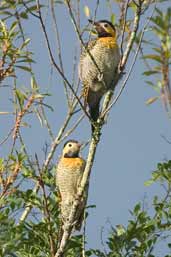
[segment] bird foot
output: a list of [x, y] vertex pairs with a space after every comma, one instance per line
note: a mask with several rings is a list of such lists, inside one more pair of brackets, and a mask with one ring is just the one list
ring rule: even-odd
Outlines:
[[76, 219], [72, 224], [73, 228], [77, 223]]
[[105, 90], [107, 90], [107, 88], [106, 84], [104, 80], [104, 76], [103, 73], [99, 73], [97, 77], [98, 77], [98, 81], [102, 83]]
[[99, 82], [102, 82], [104, 80], [104, 76], [103, 73], [99, 73], [97, 77]]

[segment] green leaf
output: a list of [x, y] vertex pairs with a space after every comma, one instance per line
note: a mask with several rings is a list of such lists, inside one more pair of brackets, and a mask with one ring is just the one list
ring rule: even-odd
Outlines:
[[18, 22], [16, 21], [14, 22], [13, 22], [10, 28], [10, 33], [12, 33], [16, 28], [18, 24]]
[[158, 97], [160, 96], [155, 96], [157, 97], [152, 97], [147, 100], [146, 100], [145, 104], [146, 102], [146, 105], [149, 105], [153, 103], [160, 98]]
[[29, 44], [30, 40], [30, 38], [27, 38], [21, 46], [20, 49], [22, 49]]
[[30, 72], [32, 71], [30, 67], [22, 66], [16, 65], [14, 66], [25, 71]]
[[23, 109], [24, 102], [25, 96], [18, 88], [15, 92], [16, 94], [17, 99], [19, 103], [21, 110]]
[[113, 25], [114, 23], [115, 25], [116, 18], [115, 14], [113, 13], [110, 18]]
[[138, 213], [141, 209], [141, 204], [139, 203], [137, 204], [135, 205], [137, 206], [135, 206], [133, 211], [136, 216]]
[[24, 19], [28, 19], [28, 15], [27, 12], [21, 12], [20, 15], [20, 17]]
[[30, 58], [25, 59], [17, 60], [16, 63], [24, 63], [22, 62], [27, 63], [35, 63], [35, 61]]
[[151, 179], [145, 182], [144, 183], [145, 186], [149, 186], [155, 182]]
[[151, 70], [143, 72], [143, 75], [148, 76], [150, 76], [154, 74], [158, 74], [159, 72], [154, 70]]
[[163, 61], [161, 56], [152, 54], [147, 55], [143, 56], [143, 59], [149, 59], [154, 60], [160, 63], [164, 62]]
[[31, 77], [31, 87], [34, 92], [38, 92], [38, 90], [39, 88], [35, 78], [33, 77]]
[[124, 227], [124, 226], [119, 224], [119, 225], [116, 226], [117, 235], [120, 236], [121, 236], [126, 233], [126, 231]]
[[90, 16], [90, 10], [88, 6], [86, 4], [84, 7], [84, 12], [86, 17], [89, 18]]
[[86, 209], [92, 208], [96, 208], [96, 205], [90, 205], [86, 206]]

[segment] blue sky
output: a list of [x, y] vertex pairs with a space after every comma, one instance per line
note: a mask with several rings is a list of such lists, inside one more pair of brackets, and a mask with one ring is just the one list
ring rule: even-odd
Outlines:
[[[126, 224], [130, 216], [129, 209], [132, 209], [137, 201], [142, 201], [145, 195], [150, 200], [155, 193], [160, 194], [161, 187], [153, 186], [148, 188], [144, 186], [144, 182], [149, 179], [153, 170], [155, 170], [157, 163], [170, 158], [170, 150], [171, 146], [165, 142], [161, 135], [171, 138], [170, 131], [170, 121], [161, 103], [157, 102], [150, 106], [145, 106], [145, 101], [150, 97], [155, 95], [155, 92], [145, 84], [142, 74], [144, 67], [142, 61], [137, 61], [132, 74], [121, 97], [110, 113], [107, 125], [103, 126], [103, 131], [96, 156], [94, 165], [92, 169], [89, 196], [89, 204], [96, 204], [96, 209], [91, 210], [87, 224], [88, 246], [95, 248], [100, 246], [100, 233], [101, 227], [106, 226], [104, 236], [109, 230], [109, 225], [105, 223], [109, 220], [113, 226], [120, 224]], [[27, 32], [27, 37], [31, 38], [30, 46], [34, 53], [34, 58], [36, 62], [33, 66], [36, 76], [38, 82], [42, 92], [48, 91], [52, 94], [46, 101], [53, 106], [54, 112], [48, 110], [47, 113], [55, 136], [66, 114], [66, 104], [63, 92], [63, 85], [59, 76], [54, 69], [52, 76], [50, 75], [51, 69], [51, 65], [49, 61], [44, 39], [37, 20], [33, 18], [29, 22], [25, 20], [23, 24]], [[56, 9], [57, 18], [62, 40], [62, 53], [66, 75], [70, 80], [72, 77], [73, 58], [75, 51], [79, 46], [75, 33], [67, 12], [63, 5], [59, 5]], [[43, 154], [42, 149], [46, 141], [50, 144], [50, 139], [45, 128], [40, 126], [40, 124], [36, 117], [29, 117], [25, 120], [32, 124], [30, 129], [25, 128], [22, 132], [30, 154], [35, 153], [43, 160]], [[71, 138], [83, 141], [88, 141], [90, 134], [90, 129], [86, 119], [82, 124], [73, 134]], [[9, 89], [5, 88], [0, 98], [0, 109], [3, 111], [11, 111], [12, 106], [9, 100]], [[9, 116], [4, 117], [0, 116], [2, 139], [13, 123], [13, 119]], [[97, 14], [98, 19], [109, 19], [110, 15], [110, 9], [106, 6], [105, 1], [101, 1]], [[80, 10], [81, 16], [81, 26], [87, 25], [87, 19], [84, 14], [83, 6], [87, 4], [91, 10], [95, 8], [95, 1], [82, 1], [82, 5]], [[30, 83], [30, 77], [27, 73], [18, 74], [18, 87], [22, 88], [24, 86], [29, 87]], [[51, 24], [49, 20], [49, 14], [45, 14], [45, 18], [52, 47], [55, 53], [54, 35]], [[7, 142], [0, 150], [3, 156], [7, 153], [10, 142]], [[53, 162], [56, 162], [61, 150], [62, 144], [57, 150]], [[86, 159], [87, 148], [81, 153]], [[116, 17], [118, 16], [118, 10], [113, 7]]]

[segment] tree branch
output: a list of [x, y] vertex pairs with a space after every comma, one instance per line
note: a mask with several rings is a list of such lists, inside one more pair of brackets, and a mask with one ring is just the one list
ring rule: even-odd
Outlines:
[[47, 45], [48, 50], [51, 61], [55, 68], [63, 79], [63, 80], [67, 85], [77, 100], [82, 109], [86, 115], [89, 119], [90, 121], [91, 119], [89, 113], [87, 112], [80, 100], [80, 97], [78, 97], [69, 81], [68, 80], [65, 76], [61, 69], [60, 68], [55, 61], [54, 57], [53, 56], [49, 40], [45, 25], [44, 24], [42, 16], [41, 11], [39, 0], [36, 0], [37, 4], [38, 11], [40, 23], [42, 28], [43, 34], [44, 34]]
[[117, 74], [115, 74], [115, 76], [112, 87], [106, 94], [103, 102], [102, 111], [102, 119], [99, 119], [100, 123], [103, 121], [103, 114], [106, 110], [107, 109], [110, 102], [113, 96], [114, 92], [114, 90], [119, 80], [122, 76], [122, 72], [124, 69], [128, 59], [130, 53], [138, 30], [140, 20], [141, 12], [141, 3], [137, 8], [135, 13], [133, 25], [133, 31], [132, 29], [131, 35], [126, 48], [124, 52], [124, 54], [120, 61]]
[[[59, 248], [58, 249], [56, 254], [55, 257], [62, 257], [64, 253], [67, 243], [72, 231], [74, 221], [79, 203], [82, 196], [84, 192], [85, 188], [88, 183], [91, 171], [92, 166], [94, 161], [96, 151], [98, 143], [100, 139], [100, 135], [102, 126], [99, 126], [95, 127], [95, 132], [91, 140], [86, 165], [81, 182], [80, 186], [78, 189], [77, 195], [72, 207], [68, 222], [65, 223], [63, 229], [63, 233]], [[140, 19], [141, 7], [140, 5], [135, 14], [133, 32], [132, 30], [131, 36], [124, 54], [121, 64], [122, 69], [123, 69], [126, 63], [130, 53], [138, 28]], [[115, 86], [118, 81], [120, 77], [121, 73], [121, 68], [120, 71], [116, 77]], [[67, 0], [67, 4], [70, 9], [70, 6], [68, 0]], [[110, 98], [108, 99], [109, 103], [111, 98], [113, 94], [113, 91], [112, 94]], [[106, 103], [106, 99], [105, 98], [104, 103], [103, 107]], [[76, 26], [76, 30], [79, 36], [79, 31], [77, 31], [77, 27]], [[74, 24], [75, 26], [75, 22], [73, 20]], [[106, 108], [108, 105], [107, 103]]]

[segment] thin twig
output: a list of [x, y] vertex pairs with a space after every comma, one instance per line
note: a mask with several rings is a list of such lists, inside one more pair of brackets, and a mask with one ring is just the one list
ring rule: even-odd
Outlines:
[[[62, 60], [62, 56], [60, 37], [57, 23], [54, 7], [54, 0], [50, 0], [51, 11], [54, 25], [54, 29], [56, 37], [57, 46], [57, 50], [59, 61], [60, 66], [61, 70], [63, 73], [64, 75], [64, 69]], [[70, 101], [67, 88], [66, 82], [64, 80], [64, 88], [67, 101], [68, 107], [70, 107]]]
[[14, 130], [13, 134], [13, 138], [14, 142], [15, 142], [18, 135], [18, 134], [20, 127], [22, 119], [34, 102], [35, 98], [34, 94], [33, 96], [32, 94], [28, 99], [28, 100], [27, 104], [23, 108], [18, 114], [16, 118]]
[[171, 140], [168, 140], [165, 135], [160, 134], [162, 135], [161, 136], [165, 141], [166, 142], [169, 144], [171, 144]]
[[27, 151], [26, 146], [20, 132], [18, 133], [18, 137], [22, 146], [23, 151], [26, 156], [27, 156], [27, 160], [29, 165], [34, 172], [35, 170], [34, 166], [31, 160]]
[[78, 119], [71, 129], [68, 130], [61, 139], [62, 142], [65, 138], [67, 138], [74, 130], [75, 132], [75, 130], [85, 117], [85, 116], [83, 113]]
[[109, 111], [118, 100], [123, 91], [130, 76], [132, 71], [138, 55], [140, 49], [144, 34], [151, 20], [151, 19], [153, 16], [155, 9], [155, 5], [153, 9], [153, 10], [150, 16], [147, 20], [142, 30], [141, 35], [139, 41], [139, 43], [136, 50], [133, 60], [128, 73], [121, 87], [119, 92], [118, 93], [118, 94], [113, 101], [104, 112], [102, 115], [103, 119], [105, 115]]
[[102, 73], [95, 60], [91, 53], [84, 43], [78, 27], [73, 13], [72, 10], [70, 3], [70, 1], [68, 0], [66, 0], [66, 2], [69, 12], [70, 16], [74, 26], [76, 32], [79, 39], [81, 43], [81, 44], [90, 57], [93, 63], [96, 67], [99, 72], [100, 76]]
[[40, 19], [39, 18], [39, 15], [36, 14], [32, 12], [25, 2], [23, 1], [25, 0], [22, 0], [22, 3], [28, 12], [29, 13], [36, 18]]
[[5, 138], [0, 142], [0, 146], [4, 144], [9, 138], [12, 133], [13, 133], [14, 129], [14, 127], [11, 129], [10, 130]]
[[45, 25], [44, 24], [40, 8], [40, 5], [39, 0], [36, 0], [38, 9], [39, 18], [43, 33], [45, 37], [50, 58], [55, 68], [63, 79], [68, 86], [75, 97], [80, 105], [82, 109], [86, 115], [89, 119], [90, 121], [91, 119], [89, 113], [88, 113], [81, 102], [79, 97], [76, 95], [75, 91], [70, 83], [63, 73], [60, 68], [55, 61], [55, 59], [54, 59], [50, 45], [49, 39], [48, 36]]
[[52, 228], [51, 223], [51, 218], [50, 211], [48, 205], [48, 199], [46, 193], [44, 182], [42, 176], [42, 169], [40, 167], [38, 157], [36, 153], [35, 155], [36, 163], [40, 178], [39, 179], [39, 185], [41, 186], [43, 194], [44, 202], [44, 214], [47, 220], [48, 224], [48, 228], [49, 240], [50, 246], [52, 257], [55, 255], [55, 243], [54, 241]]
[[[137, 47], [133, 60], [127, 75], [117, 95], [113, 101], [103, 113], [101, 116], [103, 119], [104, 117], [109, 111], [118, 100], [122, 93], [130, 76], [136, 61], [141, 45], [144, 34], [147, 27], [149, 23], [151, 18], [147, 20], [146, 24], [145, 24], [143, 29], [141, 35], [138, 46]], [[154, 13], [154, 10], [153, 11]], [[152, 14], [153, 16], [153, 13]]]
[[136, 10], [134, 20], [133, 31], [132, 29], [131, 35], [129, 40], [125, 51], [123, 57], [121, 61], [119, 69], [120, 68], [122, 71], [124, 68], [128, 58], [134, 42], [135, 40], [136, 35], [138, 30], [140, 17], [141, 15], [141, 10], [142, 4], [140, 1], [140, 3]]
[[86, 241], [86, 210], [84, 210], [83, 226], [82, 243], [82, 257], [86, 257], [85, 247]]
[[42, 114], [44, 123], [47, 128], [49, 135], [52, 141], [54, 140], [54, 136], [51, 128], [47, 118], [46, 115], [44, 108], [42, 104], [42, 101], [40, 101], [40, 105], [41, 113]]
[[[25, 208], [20, 217], [19, 220], [18, 224], [20, 224], [25, 221], [29, 214], [32, 209], [32, 203], [28, 203]], [[39, 182], [36, 182], [36, 184], [32, 191], [33, 191], [33, 194], [37, 194], [39, 190], [40, 185]]]
[[129, 2], [131, 0], [127, 0], [125, 4], [124, 5], [124, 11], [123, 18], [125, 19], [122, 19], [123, 25], [121, 39], [120, 49], [121, 55], [121, 59], [123, 56], [123, 49], [124, 37], [126, 25], [127, 17], [127, 13]]
[[[114, 90], [119, 80], [122, 76], [122, 72], [124, 69], [131, 51], [138, 29], [140, 20], [141, 10], [141, 5], [138, 7], [137, 7], [134, 18], [133, 27], [133, 29], [126, 48], [123, 56], [121, 60], [118, 68], [118, 72], [115, 76], [112, 87], [106, 94], [103, 102], [102, 109], [102, 113], [104, 113], [105, 111], [108, 107], [114, 93]], [[100, 122], [103, 121], [103, 118], [100, 121]], [[105, 116], [102, 114], [102, 118], [103, 117]]]

